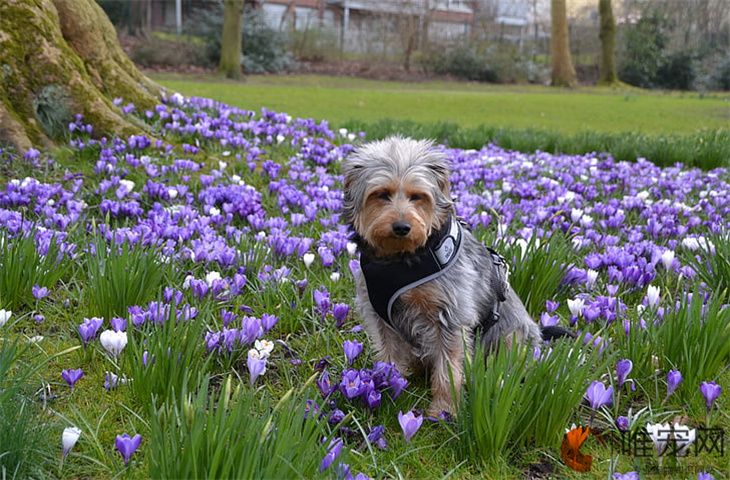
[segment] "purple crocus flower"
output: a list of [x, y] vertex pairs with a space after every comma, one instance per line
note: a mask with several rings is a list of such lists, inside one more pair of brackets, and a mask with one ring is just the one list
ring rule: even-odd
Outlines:
[[83, 323], [78, 326], [78, 331], [82, 339], [85, 348], [92, 339], [93, 339], [103, 323], [103, 319], [96, 317], [90, 318], [85, 318]]
[[[623, 384], [627, 381], [627, 376], [631, 371], [633, 367], [632, 361], [628, 359], [622, 359], [617, 362], [616, 370], [617, 374], [617, 387], [621, 388]], [[636, 391], [635, 390], [634, 380], [628, 379], [631, 384], [632, 391]]]
[[406, 388], [408, 384], [408, 380], [399, 375], [394, 377], [389, 380], [388, 384], [391, 389], [391, 396], [394, 401], [402, 392]]
[[119, 317], [113, 317], [110, 321], [112, 328], [115, 332], [122, 332], [126, 330], [127, 323], [126, 319]]
[[323, 398], [327, 397], [337, 389], [337, 385], [332, 383], [330, 379], [328, 371], [325, 369], [315, 382], [317, 385]]
[[115, 446], [122, 456], [127, 467], [132, 455], [140, 446], [142, 438], [140, 434], [137, 434], [131, 437], [126, 433], [122, 435], [117, 435], [115, 442]]
[[272, 315], [267, 313], [263, 313], [261, 320], [262, 327], [264, 333], [268, 333], [277, 323], [279, 319], [278, 316]]
[[613, 475], [614, 480], [640, 480], [640, 477], [638, 473], [634, 471], [629, 471], [631, 472], [624, 473], [624, 474], [617, 472]]
[[244, 316], [241, 322], [240, 339], [241, 343], [245, 345], [252, 343], [263, 335], [262, 320], [255, 317]]
[[681, 373], [677, 370], [670, 370], [667, 375], [667, 398], [671, 395], [683, 380]]
[[344, 303], [337, 303], [332, 306], [332, 310], [333, 316], [335, 320], [335, 324], [338, 329], [341, 328], [349, 313], [349, 305]]
[[324, 472], [337, 458], [340, 454], [344, 445], [342, 439], [338, 438], [332, 440], [329, 445], [327, 453], [323, 459], [320, 464], [320, 472]]
[[345, 413], [341, 410], [337, 408], [336, 408], [331, 411], [328, 421], [329, 423], [334, 425], [340, 423], [345, 417]]
[[706, 400], [707, 411], [710, 411], [714, 402], [717, 398], [722, 392], [722, 388], [714, 382], [702, 382], [700, 386], [701, 393], [702, 393]]
[[32, 288], [32, 293], [34, 297], [38, 300], [39, 300], [49, 295], [49, 289], [46, 287], [40, 287], [39, 285], [35, 284]]
[[367, 406], [372, 410], [380, 406], [382, 397], [381, 392], [374, 388], [368, 388], [363, 395], [363, 399]]
[[700, 472], [698, 475], [697, 480], [714, 480], [714, 476], [709, 473], [705, 472]]
[[82, 369], [68, 370], [64, 369], [61, 374], [63, 379], [67, 382], [71, 389], [73, 389], [75, 384], [83, 375]]
[[364, 386], [360, 377], [360, 371], [353, 369], [347, 369], [341, 373], [340, 389], [347, 399], [352, 399], [359, 396], [364, 391]]
[[381, 439], [383, 435], [385, 429], [385, 425], [380, 425], [373, 427], [367, 436], [367, 440], [371, 443], [374, 443]]
[[401, 427], [403, 431], [405, 440], [408, 445], [413, 435], [418, 431], [421, 426], [423, 422], [423, 416], [421, 415], [416, 416], [411, 410], [405, 414], [399, 411], [398, 416], [398, 420]]
[[348, 340], [343, 343], [343, 349], [349, 365], [352, 366], [355, 359], [361, 352], [363, 348], [363, 344], [361, 342]]
[[116, 389], [119, 383], [122, 383], [117, 375], [111, 372], [106, 371], [104, 388], [109, 391]]
[[257, 378], [266, 371], [267, 362], [266, 358], [261, 358], [257, 351], [254, 349], [249, 352], [247, 363], [247, 365], [250, 375], [250, 383], [252, 388]]
[[613, 397], [613, 388], [611, 387], [606, 388], [604, 384], [595, 380], [588, 388], [585, 397], [592, 409], [597, 409], [604, 405], [611, 406], [613, 402], [612, 395]]
[[615, 423], [620, 432], [625, 432], [628, 430], [629, 426], [629, 421], [627, 417], [623, 416], [618, 416], [620, 417], [616, 418]]
[[331, 306], [329, 293], [322, 287], [322, 290], [315, 290], [313, 294], [314, 299], [316, 306], [316, 310], [323, 319], [329, 311]]

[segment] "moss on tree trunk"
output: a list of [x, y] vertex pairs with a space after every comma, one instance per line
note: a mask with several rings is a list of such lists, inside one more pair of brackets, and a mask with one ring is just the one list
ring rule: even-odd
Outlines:
[[601, 60], [599, 68], [599, 84], [613, 84], [618, 82], [615, 66], [615, 25], [612, 8], [611, 0], [599, 0], [600, 29], [599, 36], [601, 43]]
[[221, 42], [221, 53], [218, 70], [219, 74], [231, 79], [239, 80], [243, 78], [241, 66], [242, 38], [243, 15], [244, 7], [244, 0], [224, 0], [224, 21]]
[[10, 145], [22, 152], [32, 147], [52, 147], [59, 133], [76, 114], [82, 114], [86, 123], [92, 124], [96, 135], [127, 135], [143, 133], [141, 123], [135, 124], [111, 103], [113, 98], [120, 97], [142, 109], [151, 107], [158, 103], [161, 88], [138, 71], [121, 49], [114, 28], [104, 13], [94, 0], [1, 0], [0, 5], [0, 144]]

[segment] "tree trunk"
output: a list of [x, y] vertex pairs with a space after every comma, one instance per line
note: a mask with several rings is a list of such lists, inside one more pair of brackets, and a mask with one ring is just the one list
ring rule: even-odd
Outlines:
[[50, 148], [61, 138], [75, 114], [81, 114], [85, 122], [94, 126], [94, 136], [117, 134], [125, 136], [144, 133], [140, 122], [135, 123], [111, 103], [113, 98], [122, 97], [125, 104], [134, 103], [138, 110], [151, 108], [158, 103], [161, 88], [138, 71], [121, 49], [114, 28], [104, 13], [94, 0], [1, 0], [0, 5], [0, 146], [9, 145], [22, 152], [32, 147]]
[[618, 82], [615, 66], [615, 23], [612, 10], [611, 0], [599, 0], [600, 29], [599, 36], [601, 43], [601, 60], [599, 68], [599, 84], [614, 84]]
[[128, 31], [130, 35], [140, 38], [148, 39], [151, 35], [151, 0], [129, 0], [130, 4], [129, 5], [130, 10]]
[[221, 42], [221, 55], [218, 69], [219, 73], [230, 79], [239, 80], [243, 78], [241, 66], [242, 44], [242, 35], [244, 0], [224, 0], [224, 21]]
[[552, 46], [552, 85], [556, 86], [573, 87], [577, 85], [576, 73], [573, 66], [570, 53], [568, 28], [566, 8], [566, 0], [551, 0], [551, 30], [552, 38], [551, 42]]

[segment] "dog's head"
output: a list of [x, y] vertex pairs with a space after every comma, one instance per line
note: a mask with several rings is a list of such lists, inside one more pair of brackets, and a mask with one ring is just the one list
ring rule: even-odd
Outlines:
[[353, 227], [362, 240], [379, 256], [384, 257], [413, 252], [425, 244], [432, 231], [439, 229], [453, 211], [453, 204], [450, 197], [449, 171], [445, 156], [434, 148], [431, 141], [418, 141], [408, 138], [390, 137], [383, 140], [366, 144], [358, 148], [344, 163], [344, 217]]

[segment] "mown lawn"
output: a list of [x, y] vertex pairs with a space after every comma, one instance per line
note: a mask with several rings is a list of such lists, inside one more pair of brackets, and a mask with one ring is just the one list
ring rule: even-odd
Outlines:
[[285, 111], [291, 115], [329, 121], [335, 127], [349, 120], [374, 121], [386, 118], [412, 120], [418, 122], [448, 121], [467, 127], [483, 125], [546, 129], [564, 133], [574, 133], [587, 131], [691, 134], [703, 129], [730, 129], [730, 94], [712, 94], [708, 95], [648, 92], [633, 88], [619, 89], [584, 87], [573, 90], [555, 89], [543, 86], [500, 86], [438, 81], [417, 83], [391, 82], [321, 76], [303, 75], [299, 76], [250, 76], [243, 84], [217, 80], [213, 77], [187, 77], [161, 76], [155, 77], [161, 84], [186, 95], [206, 97], [245, 109], [257, 110], [264, 107], [277, 111]]

